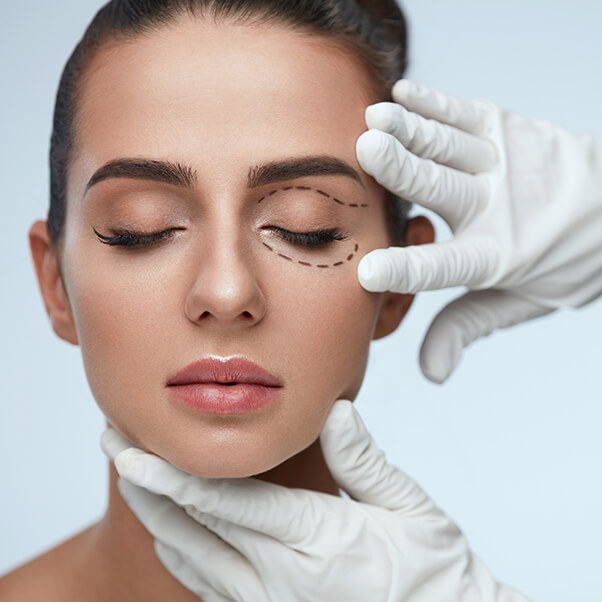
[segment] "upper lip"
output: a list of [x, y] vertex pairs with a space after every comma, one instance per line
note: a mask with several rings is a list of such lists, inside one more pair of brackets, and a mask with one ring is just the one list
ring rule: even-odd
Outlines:
[[208, 383], [233, 384], [237, 383], [252, 384], [274, 387], [282, 387], [281, 381], [258, 365], [242, 357], [230, 357], [226, 358], [214, 356], [205, 358], [190, 364], [181, 370], [173, 377], [168, 380], [167, 385], [183, 385], [196, 383], [200, 384]]

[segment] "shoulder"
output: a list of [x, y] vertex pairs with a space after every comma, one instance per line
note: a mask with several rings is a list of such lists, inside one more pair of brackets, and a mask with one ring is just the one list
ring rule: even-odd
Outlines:
[[5, 602], [29, 602], [33, 600], [43, 600], [47, 602], [81, 599], [81, 578], [80, 561], [94, 527], [90, 527], [23, 565], [18, 567], [0, 578], [0, 601]]

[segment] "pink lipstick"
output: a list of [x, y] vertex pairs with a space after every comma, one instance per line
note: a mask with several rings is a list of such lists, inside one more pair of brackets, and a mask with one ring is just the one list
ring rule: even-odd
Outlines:
[[167, 381], [167, 388], [171, 395], [179, 402], [200, 412], [215, 414], [243, 414], [252, 412], [266, 406], [277, 398], [283, 385], [277, 378], [256, 364], [242, 357], [236, 356], [227, 358], [209, 357], [188, 365]]

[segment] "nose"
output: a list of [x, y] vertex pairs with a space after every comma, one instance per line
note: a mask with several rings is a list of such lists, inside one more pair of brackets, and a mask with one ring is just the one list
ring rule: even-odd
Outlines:
[[230, 245], [220, 245], [212, 248], [199, 259], [195, 278], [186, 297], [185, 313], [189, 320], [201, 324], [218, 323], [225, 325], [251, 326], [260, 322], [266, 314], [266, 300], [257, 280], [251, 257], [242, 250], [234, 248]]

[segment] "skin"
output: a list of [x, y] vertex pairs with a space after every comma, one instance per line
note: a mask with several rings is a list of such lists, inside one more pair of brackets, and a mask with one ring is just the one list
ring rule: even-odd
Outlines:
[[[59, 337], [81, 347], [87, 377], [96, 400], [111, 425], [131, 441], [191, 473], [210, 477], [253, 476], [280, 484], [338, 494], [338, 488], [324, 462], [317, 439], [334, 400], [355, 397], [363, 379], [370, 341], [393, 332], [411, 304], [412, 295], [368, 294], [357, 282], [357, 262], [371, 249], [389, 245], [380, 187], [360, 169], [355, 156], [355, 140], [365, 128], [364, 106], [381, 100], [362, 64], [348, 51], [329, 41], [278, 26], [218, 24], [184, 18], [144, 38], [103, 48], [89, 68], [81, 100], [76, 155], [69, 171], [67, 217], [64, 245], [58, 257], [48, 239], [46, 222], [36, 222], [30, 230], [30, 244], [42, 295], [53, 329]], [[12, 601], [33, 596], [37, 586], [47, 599], [198, 600], [169, 575], [153, 553], [152, 540], [117, 493], [115, 468], [110, 467], [110, 494], [108, 514], [98, 524], [0, 582], [0, 592]], [[174, 402], [166, 390], [166, 381], [186, 365], [208, 355], [244, 355], [279, 378], [284, 385], [275, 404], [244, 416], [220, 416], [197, 413]], [[277, 221], [291, 230], [306, 231], [330, 219], [344, 219], [361, 251], [336, 269], [308, 268], [268, 252], [258, 236], [258, 226]], [[343, 175], [309, 176], [249, 190], [246, 179], [250, 166], [287, 158], [327, 154], [342, 159], [361, 174], [362, 185]], [[101, 181], [86, 192], [86, 184], [97, 169], [109, 161], [127, 157], [166, 160], [190, 165], [198, 174], [196, 185], [186, 190], [167, 184], [124, 178]], [[349, 203], [367, 203], [360, 220], [322, 212], [317, 202], [304, 200], [257, 205], [257, 198], [287, 184], [318, 188]], [[134, 251], [101, 244], [91, 226], [102, 233], [133, 224], [146, 233], [180, 226], [176, 236], [154, 247]], [[407, 244], [431, 243], [434, 233], [428, 220], [418, 217], [407, 225]], [[289, 246], [291, 257], [302, 251]]]

